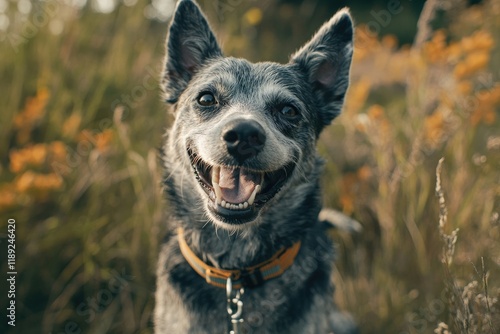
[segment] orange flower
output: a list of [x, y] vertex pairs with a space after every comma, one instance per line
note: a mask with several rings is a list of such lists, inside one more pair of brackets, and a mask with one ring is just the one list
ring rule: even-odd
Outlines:
[[388, 49], [394, 49], [396, 48], [398, 44], [398, 40], [396, 36], [392, 35], [386, 35], [383, 37], [381, 42], [382, 46]]
[[462, 47], [465, 52], [474, 52], [480, 50], [484, 50], [489, 51], [494, 45], [494, 41], [492, 37], [488, 31], [480, 30], [469, 36], [462, 39], [461, 44]]
[[371, 106], [370, 107], [367, 111], [367, 113], [370, 119], [375, 120], [379, 120], [383, 118], [384, 114], [384, 108], [381, 106], [377, 104]]
[[16, 194], [11, 184], [7, 184], [0, 187], [0, 212], [15, 206], [16, 202]]
[[58, 175], [54, 173], [49, 174], [45, 174], [35, 173], [31, 171], [27, 171], [20, 176], [16, 179], [15, 184], [16, 190], [20, 193], [29, 193], [31, 192], [46, 193], [50, 191], [58, 190], [62, 187], [63, 183], [62, 179]]
[[19, 193], [24, 193], [28, 191], [32, 188], [33, 181], [35, 177], [35, 173], [31, 171], [28, 171], [24, 173], [18, 178], [17, 178], [15, 183], [16, 189]]
[[110, 129], [108, 129], [100, 133], [95, 136], [97, 150], [102, 153], [108, 149], [111, 142], [114, 136], [114, 132]]
[[342, 194], [340, 197], [340, 203], [342, 207], [344, 213], [349, 214], [351, 214], [354, 210], [354, 196], [351, 194]]
[[46, 191], [51, 190], [56, 190], [61, 188], [63, 184], [62, 179], [57, 175], [53, 173], [51, 174], [38, 174], [35, 178], [33, 184], [34, 188], [38, 190]]
[[76, 137], [79, 142], [88, 142], [92, 144], [100, 153], [102, 153], [109, 149], [110, 144], [114, 137], [114, 131], [111, 129], [107, 129], [102, 132], [98, 133], [93, 133], [89, 130], [85, 129]]
[[45, 112], [45, 108], [50, 96], [49, 92], [46, 88], [42, 87], [38, 89], [36, 96], [28, 99], [23, 110], [18, 114], [14, 118], [14, 128], [18, 130], [17, 137], [17, 141], [20, 143], [25, 143], [29, 140], [30, 132], [36, 123], [44, 116]]
[[461, 62], [456, 65], [454, 70], [454, 74], [457, 79], [460, 79], [468, 75], [468, 71], [467, 64]]
[[90, 141], [94, 143], [95, 142], [93, 133], [89, 130], [87, 129], [83, 129], [85, 130], [80, 131], [76, 138], [78, 142]]
[[60, 141], [55, 141], [50, 144], [51, 159], [57, 161], [63, 161], [66, 157], [67, 154], [66, 145]]
[[45, 88], [40, 88], [37, 92], [36, 96], [28, 99], [25, 105], [24, 110], [19, 114], [15, 116], [14, 121], [15, 128], [19, 129], [27, 125], [31, 126], [35, 122], [42, 118], [44, 114], [44, 109], [48, 101], [49, 97], [49, 91]]
[[475, 72], [482, 69], [486, 67], [489, 61], [489, 53], [481, 51], [477, 51], [479, 52], [474, 52], [469, 54], [465, 60], [469, 69], [469, 72]]
[[15, 173], [17, 173], [24, 169], [29, 165], [37, 167], [41, 166], [45, 162], [47, 155], [47, 146], [43, 144], [38, 144], [30, 146], [23, 149], [17, 150], [11, 150], [9, 155], [10, 157], [10, 170]]
[[340, 199], [340, 203], [343, 209], [343, 213], [349, 214], [354, 211], [355, 189], [358, 182], [356, 173], [346, 173], [343, 177], [341, 181], [340, 192], [341, 194]]
[[500, 101], [500, 84], [498, 84], [491, 89], [492, 90], [478, 92], [477, 97], [477, 105], [471, 115], [471, 121], [472, 125], [478, 125], [481, 121], [488, 125], [490, 125], [494, 123], [496, 119], [496, 115], [495, 108], [499, 105]]
[[372, 172], [369, 166], [365, 165], [358, 169], [357, 174], [357, 178], [361, 181], [365, 181], [369, 180], [372, 175]]
[[446, 33], [442, 30], [437, 30], [431, 40], [425, 43], [423, 47], [423, 52], [426, 59], [431, 63], [436, 63], [444, 60], [446, 54], [445, 49], [446, 51]]
[[493, 38], [489, 32], [488, 31], [480, 30], [481, 31], [477, 31], [474, 35], [475, 39], [475, 49], [484, 49], [488, 50], [492, 49], [495, 43]]

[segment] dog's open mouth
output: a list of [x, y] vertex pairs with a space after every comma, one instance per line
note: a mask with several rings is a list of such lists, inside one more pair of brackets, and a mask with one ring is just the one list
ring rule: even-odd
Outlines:
[[209, 207], [216, 216], [226, 223], [236, 224], [240, 224], [248, 222], [254, 219], [258, 215], [258, 210], [262, 207], [279, 192], [286, 181], [292, 173], [294, 168], [294, 163], [290, 163], [275, 171], [259, 171], [237, 166], [213, 166], [203, 161], [192, 149], [187, 149], [196, 177], [202, 188], [211, 200]]

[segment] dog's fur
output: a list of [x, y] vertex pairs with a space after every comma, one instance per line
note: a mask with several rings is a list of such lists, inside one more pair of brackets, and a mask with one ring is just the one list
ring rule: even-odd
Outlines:
[[[173, 106], [176, 118], [164, 148], [166, 194], [173, 210], [173, 224], [184, 228], [187, 243], [197, 256], [212, 266], [225, 269], [246, 268], [266, 260], [283, 247], [288, 247], [300, 239], [301, 248], [293, 264], [284, 274], [257, 287], [246, 289], [243, 299], [244, 333], [357, 333], [356, 328], [351, 319], [339, 311], [333, 301], [334, 288], [331, 279], [333, 247], [318, 219], [321, 206], [319, 180], [322, 163], [316, 152], [315, 145], [321, 131], [340, 113], [348, 85], [353, 46], [353, 29], [351, 17], [346, 9], [340, 11], [318, 31], [311, 41], [293, 55], [287, 65], [268, 62], [252, 64], [246, 60], [224, 57], [204, 16], [194, 1], [180, 0], [170, 26], [163, 78], [165, 100]], [[162, 246], [158, 269], [155, 317], [155, 333], [228, 333], [225, 290], [209, 284], [192, 269], [181, 254], [176, 236], [173, 229]], [[214, 209], [214, 196], [206, 192], [197, 178], [202, 171], [196, 169], [197, 162], [209, 166], [228, 166], [240, 170], [271, 172], [293, 164], [293, 170], [286, 169], [286, 179], [271, 197], [261, 201], [246, 215], [233, 214], [233, 210]], [[239, 148], [251, 152], [231, 154], [224, 132], [234, 124], [235, 120], [258, 127], [258, 144]], [[207, 92], [217, 101], [211, 105], [202, 105], [200, 101]]]

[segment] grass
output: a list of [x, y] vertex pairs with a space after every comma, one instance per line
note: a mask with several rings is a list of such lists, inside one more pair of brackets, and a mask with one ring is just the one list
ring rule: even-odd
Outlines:
[[[442, 29], [433, 29], [421, 45], [401, 46], [393, 36], [372, 36], [359, 24], [351, 84], [344, 113], [320, 138], [320, 151], [327, 161], [324, 177], [324, 205], [336, 208], [360, 221], [364, 228], [362, 234], [331, 232], [340, 247], [335, 274], [337, 302], [356, 317], [363, 333], [497, 333], [500, 328], [500, 200], [499, 67], [499, 8], [493, 1], [485, 1], [480, 5], [442, 13]], [[60, 5], [54, 17], [65, 26], [59, 34], [52, 24], [41, 25], [34, 36], [2, 52], [1, 60], [3, 97], [0, 125], [0, 229], [6, 231], [8, 218], [16, 219], [16, 331], [1, 323], [2, 332], [59, 333], [151, 333], [155, 268], [158, 246], [168, 218], [168, 204], [163, 201], [160, 187], [162, 168], [156, 156], [164, 130], [172, 119], [159, 97], [157, 72], [162, 61], [166, 24], [144, 19], [145, 1], [139, 1], [134, 7], [120, 6], [110, 15], [97, 14], [86, 7], [79, 12]], [[270, 59], [285, 60], [285, 52], [279, 48], [270, 20], [279, 9], [291, 18], [298, 17], [299, 9], [266, 2], [261, 5], [243, 3], [221, 20], [212, 6], [205, 5], [228, 53], [256, 60]], [[306, 40], [311, 32], [298, 30], [283, 40], [287, 53]], [[9, 36], [22, 36], [23, 24], [13, 20]], [[436, 197], [436, 166], [440, 167], [438, 197]]]

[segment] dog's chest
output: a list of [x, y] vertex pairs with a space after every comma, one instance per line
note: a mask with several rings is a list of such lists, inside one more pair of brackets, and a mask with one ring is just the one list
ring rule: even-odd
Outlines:
[[[241, 327], [243, 333], [290, 333], [290, 328], [300, 327], [299, 321], [303, 320], [310, 313], [313, 301], [318, 295], [310, 285], [301, 285], [301, 289], [287, 281], [292, 277], [285, 277], [269, 281], [259, 287], [251, 289], [247, 288], [241, 299], [243, 303], [243, 317], [244, 321]], [[185, 263], [170, 270], [169, 276], [170, 293], [176, 294], [182, 306], [171, 303], [167, 312], [178, 313], [180, 308], [184, 310], [184, 317], [188, 319], [185, 333], [228, 333], [229, 320], [227, 310], [226, 293], [224, 289], [212, 286], [207, 283]], [[317, 277], [310, 283], [318, 283]]]

